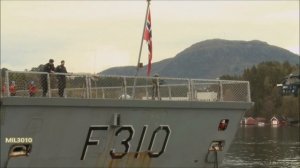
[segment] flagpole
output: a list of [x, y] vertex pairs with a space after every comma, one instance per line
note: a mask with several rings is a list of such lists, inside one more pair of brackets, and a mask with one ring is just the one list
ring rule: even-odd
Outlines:
[[143, 33], [142, 35], [140, 47], [138, 60], [137, 65], [135, 76], [134, 80], [134, 84], [132, 94], [133, 100], [135, 96], [135, 94], [136, 80], [138, 75], [140, 62], [142, 50], [143, 43], [144, 39], [145, 29], [147, 21], [147, 17], [149, 9], [150, 3], [151, 0], [147, 0], [147, 6], [145, 18], [143, 29]]
[[147, 21], [147, 17], [149, 9], [150, 4], [150, 0], [147, 0], [147, 6], [145, 18], [143, 29], [143, 35], [142, 33], [141, 43], [140, 47], [138, 60], [137, 65], [136, 72], [135, 76], [136, 76], [138, 75], [139, 67], [141, 56], [142, 48], [144, 39], [145, 29]]

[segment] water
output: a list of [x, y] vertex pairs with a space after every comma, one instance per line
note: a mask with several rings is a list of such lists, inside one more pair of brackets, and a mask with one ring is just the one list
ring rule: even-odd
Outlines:
[[266, 168], [264, 167], [273, 168], [300, 168], [300, 142], [299, 138], [300, 127], [281, 126], [283, 127], [272, 127], [267, 125], [263, 127], [253, 126], [241, 126], [237, 132], [236, 137], [226, 155], [224, 159], [222, 168]]

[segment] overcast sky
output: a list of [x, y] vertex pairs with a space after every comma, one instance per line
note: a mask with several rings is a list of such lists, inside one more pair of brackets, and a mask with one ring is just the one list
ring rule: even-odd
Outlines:
[[[142, 36], [147, 1], [141, 0], [139, 1], [12, 1], [1, 1], [1, 68], [5, 67], [11, 70], [19, 70], [30, 69], [39, 65], [47, 63], [50, 58], [55, 59], [55, 65], [59, 64], [60, 60], [65, 60], [68, 72], [84, 72], [97, 73], [110, 67], [119, 66], [136, 65]], [[260, 40], [286, 49], [299, 55], [299, 1], [199, 1], [166, 1], [152, 0], [151, 5], [153, 52], [153, 63], [173, 56], [195, 43], [205, 40], [217, 38], [232, 40]], [[144, 43], [141, 61], [146, 65], [148, 52], [146, 44]]]

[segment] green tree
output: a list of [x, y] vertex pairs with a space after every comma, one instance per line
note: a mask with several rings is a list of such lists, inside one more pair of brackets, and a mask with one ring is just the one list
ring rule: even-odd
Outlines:
[[295, 117], [299, 116], [299, 97], [291, 97], [293, 96], [283, 97], [280, 93], [280, 88], [276, 87], [276, 84], [281, 83], [285, 77], [291, 73], [295, 72], [299, 72], [299, 66], [293, 66], [287, 62], [281, 63], [274, 61], [268, 62], [263, 62], [250, 68], [246, 68], [241, 76], [235, 76], [225, 75], [221, 77], [221, 79], [240, 80], [238, 79], [249, 81], [250, 85], [251, 95], [252, 100], [256, 104], [245, 114], [248, 116], [261, 117], [265, 117], [269, 118], [276, 114], [283, 115], [290, 117]]

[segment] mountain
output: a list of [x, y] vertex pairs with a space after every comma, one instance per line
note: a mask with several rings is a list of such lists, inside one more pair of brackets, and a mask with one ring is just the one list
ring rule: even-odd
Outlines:
[[[281, 62], [288, 61], [291, 65], [299, 64], [299, 56], [285, 49], [271, 45], [265, 42], [257, 40], [249, 41], [234, 41], [219, 39], [213, 39], [196, 43], [188, 48], [177, 54], [175, 57], [163, 60], [152, 64], [152, 74], [157, 73], [161, 76], [168, 77], [191, 78], [199, 78], [214, 79], [223, 75], [237, 75], [242, 73], [245, 68], [249, 68], [259, 63], [267, 61], [276, 61]], [[135, 75], [136, 67], [132, 66], [128, 66], [124, 67], [114, 67], [100, 72], [100, 74], [107, 75]], [[140, 70], [139, 75], [146, 75], [146, 66]]]

